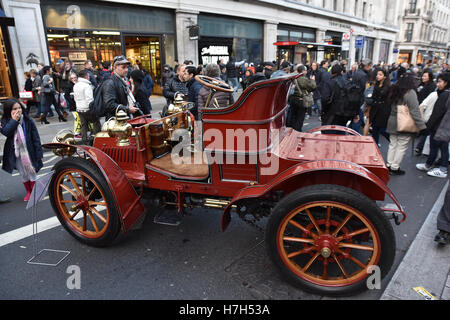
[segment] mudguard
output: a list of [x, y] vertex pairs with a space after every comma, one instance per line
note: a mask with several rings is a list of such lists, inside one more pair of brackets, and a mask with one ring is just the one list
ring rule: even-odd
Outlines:
[[[329, 171], [339, 172], [343, 172], [349, 175], [355, 176], [367, 182], [370, 188], [388, 195], [399, 209], [386, 209], [382, 208], [383, 211], [401, 214], [402, 218], [399, 223], [403, 222], [406, 218], [406, 214], [403, 210], [395, 196], [382, 180], [376, 175], [362, 166], [348, 161], [338, 160], [318, 160], [299, 164], [288, 169], [280, 174], [268, 184], [245, 187], [235, 194], [231, 201], [224, 210], [221, 220], [222, 231], [225, 231], [231, 220], [230, 212], [233, 205], [239, 200], [253, 198], [259, 198], [263, 197], [273, 189], [283, 183], [289, 183], [289, 180], [296, 180], [299, 176], [308, 174], [309, 173]], [[305, 186], [320, 183], [308, 182]], [[312, 179], [307, 180], [312, 181]], [[395, 218], [397, 223], [397, 218]]]
[[44, 148], [51, 149], [67, 148], [68, 147], [76, 148], [76, 152], [81, 156], [79, 153], [81, 151], [89, 156], [92, 161], [99, 169], [106, 181], [114, 197], [115, 205], [119, 212], [122, 228], [122, 232], [127, 232], [144, 211], [145, 209], [140, 200], [142, 194], [138, 195], [122, 170], [112, 158], [98, 148], [82, 145], [78, 146], [61, 143], [49, 143], [43, 145]]

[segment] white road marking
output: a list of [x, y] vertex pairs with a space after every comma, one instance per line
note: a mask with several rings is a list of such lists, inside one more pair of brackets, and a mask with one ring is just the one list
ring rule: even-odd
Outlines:
[[[0, 234], [0, 247], [4, 246], [17, 241], [24, 239], [33, 235], [33, 223], [28, 225], [8, 232]], [[37, 233], [40, 233], [56, 227], [61, 226], [60, 222], [56, 216], [43, 220], [37, 222]], [[99, 206], [94, 207], [100, 212], [106, 209], [106, 207], [98, 205]], [[79, 220], [83, 218], [81, 216], [74, 220]]]

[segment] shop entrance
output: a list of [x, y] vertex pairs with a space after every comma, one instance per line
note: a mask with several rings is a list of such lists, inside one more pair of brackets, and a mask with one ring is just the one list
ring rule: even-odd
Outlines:
[[278, 46], [277, 51], [277, 61], [278, 67], [282, 62], [283, 61], [287, 61], [291, 63], [294, 63], [294, 56], [295, 58], [294, 50], [295, 46]]
[[138, 65], [141, 70], [144, 69], [151, 75], [154, 82], [153, 94], [162, 95], [161, 78], [161, 54], [162, 50], [161, 45], [161, 36], [136, 36], [128, 35], [124, 37], [126, 58], [130, 61], [134, 66], [134, 64]]

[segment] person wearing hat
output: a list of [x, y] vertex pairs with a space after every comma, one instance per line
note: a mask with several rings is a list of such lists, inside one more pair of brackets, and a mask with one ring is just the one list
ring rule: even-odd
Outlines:
[[150, 114], [152, 108], [150, 102], [147, 89], [143, 83], [145, 75], [142, 71], [138, 69], [139, 70], [133, 70], [130, 75], [130, 80], [132, 87], [132, 92], [136, 100], [138, 106], [142, 112], [142, 113], [146, 115]]
[[113, 61], [114, 71], [110, 79], [107, 79], [103, 84], [102, 90], [105, 115], [105, 120], [107, 120], [115, 115], [117, 107], [121, 107], [128, 113], [133, 114], [140, 110], [140, 109], [135, 106], [135, 99], [126, 81], [126, 76], [128, 72], [128, 68], [131, 63], [123, 56], [116, 56]]
[[270, 78], [275, 78], [284, 76], [290, 73], [291, 67], [291, 63], [287, 62], [289, 61], [285, 61], [280, 65], [280, 69], [273, 73]]
[[271, 76], [273, 72], [273, 70], [272, 70], [275, 65], [272, 62], [268, 61], [269, 62], [265, 62], [262, 64], [264, 67], [264, 71], [263, 69], [264, 74], [266, 77], [266, 79], [270, 79]]

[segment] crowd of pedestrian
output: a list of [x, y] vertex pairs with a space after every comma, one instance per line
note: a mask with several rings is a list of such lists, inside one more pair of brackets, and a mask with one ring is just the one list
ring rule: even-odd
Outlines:
[[[286, 125], [302, 132], [304, 121], [315, 114], [324, 126], [346, 126], [363, 135], [371, 135], [379, 147], [381, 135], [389, 142], [386, 163], [391, 175], [405, 175], [401, 164], [412, 137], [418, 139], [415, 151], [418, 156], [429, 148], [426, 162], [417, 164], [417, 168], [434, 177], [446, 178], [449, 158], [449, 142], [440, 140], [435, 137], [448, 108], [450, 92], [450, 74], [447, 63], [439, 66], [430, 64], [411, 66], [407, 63], [387, 65], [382, 63], [375, 64], [366, 59], [349, 67], [346, 60], [314, 62], [294, 65], [286, 61], [256, 63], [230, 58], [226, 63], [222, 60], [206, 65], [195, 66], [189, 59], [179, 64], [176, 60], [174, 67], [164, 64], [161, 77], [163, 92], [167, 106], [178, 96], [194, 105], [190, 110], [195, 118], [199, 120], [199, 108], [205, 107], [208, 102], [216, 107], [222, 107], [232, 104], [240, 87], [244, 90], [254, 82], [285, 76], [294, 72], [300, 75], [294, 82], [289, 98]], [[15, 168], [20, 172], [27, 192], [25, 199], [29, 198], [29, 192], [42, 163], [42, 150], [35, 123], [31, 117], [45, 125], [53, 113], [52, 106], [60, 121], [65, 121], [69, 110], [74, 113], [75, 119], [74, 130], [86, 145], [91, 142], [90, 137], [101, 130], [100, 116], [105, 116], [105, 121], [114, 116], [117, 108], [122, 108], [131, 116], [150, 115], [152, 109], [150, 99], [153, 89], [153, 80], [150, 74], [136, 65], [132, 65], [125, 56], [116, 56], [112, 62], [103, 62], [101, 70], [94, 72], [92, 62], [87, 59], [82, 70], [76, 72], [71, 62], [61, 60], [53, 67], [40, 63], [37, 70], [32, 69], [27, 73], [24, 90], [33, 92], [33, 98], [26, 106], [19, 100], [10, 99], [5, 104], [1, 131], [7, 138], [4, 150], [3, 169], [11, 173]], [[234, 89], [234, 93], [214, 92], [214, 99], [208, 99], [210, 91], [195, 79], [200, 74], [227, 83]], [[406, 131], [398, 118], [406, 109], [415, 127], [414, 131]], [[326, 134], [346, 134], [338, 127], [330, 127], [321, 131]], [[101, 115], [94, 110], [99, 102], [102, 109]], [[440, 237], [446, 241], [450, 241], [448, 233]], [[37, 114], [29, 115], [33, 105]]]

